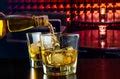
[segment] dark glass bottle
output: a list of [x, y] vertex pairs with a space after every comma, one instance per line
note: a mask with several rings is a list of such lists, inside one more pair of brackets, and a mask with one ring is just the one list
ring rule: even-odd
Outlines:
[[48, 20], [48, 16], [44, 15], [40, 16], [26, 15], [8, 15], [7, 18], [7, 22], [8, 30], [11, 32], [18, 32], [23, 31], [34, 28], [43, 26], [45, 26], [43, 27], [48, 26], [49, 22]]

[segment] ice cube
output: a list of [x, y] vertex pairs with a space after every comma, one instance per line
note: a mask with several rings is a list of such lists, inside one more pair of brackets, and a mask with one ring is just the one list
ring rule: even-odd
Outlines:
[[34, 43], [30, 45], [30, 49], [31, 53], [35, 54], [39, 54], [40, 53], [39, 46], [38, 47], [36, 42], [34, 45]]
[[66, 56], [72, 56], [74, 54], [74, 50], [73, 47], [70, 46], [70, 47], [65, 48], [67, 49], [66, 52]]
[[73, 48], [74, 47], [70, 46], [65, 49], [69, 50], [73, 50]]
[[65, 57], [64, 60], [64, 64], [70, 64], [72, 60], [72, 58], [70, 57]]
[[64, 63], [64, 55], [61, 53], [62, 54], [58, 53], [57, 54], [53, 54], [52, 57], [52, 64], [56, 65], [60, 65]]

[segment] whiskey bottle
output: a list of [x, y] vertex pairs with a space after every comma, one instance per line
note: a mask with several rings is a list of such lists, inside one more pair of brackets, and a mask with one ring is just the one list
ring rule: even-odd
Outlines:
[[7, 22], [8, 30], [11, 32], [17, 32], [24, 31], [30, 29], [35, 28], [39, 27], [37, 28], [44, 26], [44, 27], [49, 25], [50, 24], [48, 18], [48, 16], [44, 15], [37, 16], [31, 15], [33, 16], [29, 15], [24, 16], [26, 15], [8, 15], [7, 18]]
[[48, 30], [53, 32], [53, 28], [51, 23], [50, 23], [47, 15], [37, 15], [39, 16], [31, 15], [7, 15], [7, 16], [1, 12], [0, 13], [0, 39], [4, 37], [5, 36], [7, 32], [19, 32], [34, 28], [39, 28], [44, 27], [50, 29]]

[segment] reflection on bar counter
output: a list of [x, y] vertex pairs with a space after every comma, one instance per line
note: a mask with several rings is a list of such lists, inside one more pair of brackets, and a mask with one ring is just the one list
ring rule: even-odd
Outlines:
[[50, 79], [54, 78], [59, 79], [77, 79], [77, 78], [76, 74], [69, 75], [63, 76], [55, 76], [45, 75], [44, 73], [43, 78], [44, 79]]
[[[77, 79], [77, 75], [75, 74], [62, 76], [55, 76], [51, 75], [41, 74], [41, 70], [39, 69], [31, 68], [29, 73], [30, 75], [29, 74], [29, 79], [41, 79], [39, 78], [43, 79]], [[42, 78], [42, 77], [43, 77], [44, 78]]]

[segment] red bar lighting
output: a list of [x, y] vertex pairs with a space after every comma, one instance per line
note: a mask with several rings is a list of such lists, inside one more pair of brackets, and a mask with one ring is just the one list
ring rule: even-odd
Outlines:
[[42, 4], [38, 6], [38, 9], [41, 10], [45, 10], [43, 9], [45, 8]]
[[63, 4], [60, 4], [59, 7], [59, 9], [64, 9], [64, 8]]
[[70, 9], [70, 4], [66, 4], [66, 8], [65, 6], [66, 9]]
[[46, 9], [50, 9], [51, 8], [49, 3], [47, 6], [46, 4]]
[[52, 9], [57, 9], [57, 5], [55, 4], [53, 4], [52, 7]]

